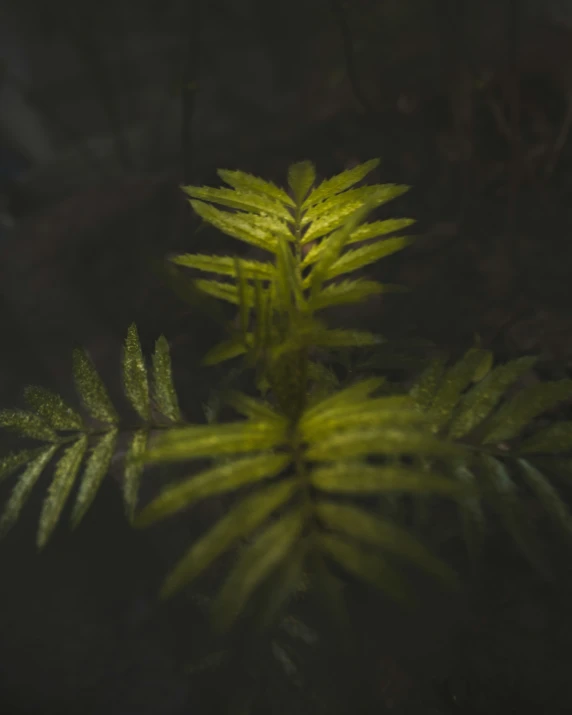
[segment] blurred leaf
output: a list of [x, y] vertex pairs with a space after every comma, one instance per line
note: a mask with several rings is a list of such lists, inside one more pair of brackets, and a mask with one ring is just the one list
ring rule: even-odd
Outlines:
[[19, 433], [24, 436], [43, 441], [57, 442], [59, 438], [55, 431], [43, 421], [43, 419], [35, 414], [26, 412], [21, 410], [0, 410], [0, 426]]
[[540, 453], [555, 454], [572, 451], [572, 422], [558, 422], [540, 430], [524, 441], [518, 448], [518, 453], [529, 454], [536, 454]]
[[178, 422], [182, 420], [182, 416], [179, 408], [177, 396], [173, 381], [169, 344], [164, 336], [160, 336], [156, 342], [153, 357], [153, 393], [155, 402], [158, 410], [165, 417], [174, 422]]
[[133, 523], [135, 510], [137, 505], [140, 481], [144, 468], [143, 457], [146, 451], [148, 442], [148, 434], [146, 429], [141, 429], [134, 433], [125, 457], [125, 464], [123, 490], [124, 500], [127, 516], [129, 521]]

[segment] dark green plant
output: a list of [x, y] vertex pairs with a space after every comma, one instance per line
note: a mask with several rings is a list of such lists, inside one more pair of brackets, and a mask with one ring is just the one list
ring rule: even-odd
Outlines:
[[[413, 238], [395, 234], [413, 223], [410, 219], [366, 220], [375, 209], [403, 193], [407, 187], [392, 185], [357, 186], [378, 164], [373, 160], [318, 184], [313, 164], [304, 161], [289, 168], [288, 191], [241, 171], [219, 171], [228, 188], [183, 187], [197, 215], [229, 236], [268, 252], [268, 260], [241, 260], [234, 256], [187, 254], [172, 258], [173, 263], [212, 275], [208, 278], [192, 278], [194, 289], [237, 306], [238, 316], [225, 339], [205, 356], [206, 365], [233, 360], [232, 378], [252, 370], [258, 394], [249, 396], [230, 379], [207, 407], [207, 424], [186, 425], [179, 411], [173, 387], [167, 341], [160, 337], [153, 356], [151, 389], [135, 326], [129, 328], [123, 359], [124, 390], [138, 417], [125, 461], [124, 492], [127, 511], [135, 526], [143, 527], [192, 507], [203, 499], [224, 499], [225, 515], [194, 543], [169, 575], [161, 592], [166, 597], [197, 578], [220, 558], [234, 551], [235, 560], [211, 605], [219, 628], [227, 628], [242, 614], [255, 611], [260, 625], [271, 625], [301, 588], [320, 591], [337, 614], [343, 613], [342, 571], [405, 600], [410, 594], [393, 559], [403, 558], [454, 585], [455, 573], [410, 532], [385, 516], [379, 506], [398, 495], [431, 505], [436, 498], [449, 498], [462, 516], [468, 545], [481, 541], [486, 504], [491, 504], [520, 546], [538, 563], [520, 509], [520, 493], [529, 488], [569, 535], [571, 520], [564, 502], [541, 471], [535, 457], [572, 451], [572, 423], [543, 424], [536, 418], [572, 394], [572, 381], [541, 383], [518, 390], [518, 379], [534, 366], [532, 357], [493, 367], [493, 355], [477, 346], [450, 367], [444, 358], [433, 359], [407, 392], [372, 370], [361, 376], [338, 374], [326, 357], [356, 348], [381, 346], [384, 338], [370, 332], [327, 327], [322, 310], [356, 302], [396, 287], [351, 274], [407, 246]], [[61, 452], [40, 518], [38, 545], [45, 546], [87, 457], [71, 518], [75, 526], [89, 506], [113, 458], [120, 429], [119, 419], [91, 362], [84, 353], [75, 352], [74, 371], [78, 392], [93, 422], [88, 423], [57, 396], [34, 387], [24, 393], [32, 411], [3, 411], [0, 423], [46, 445], [13, 454], [2, 460], [2, 477], [27, 464], [17, 481], [1, 522], [4, 531], [15, 522], [29, 492], [47, 464]], [[183, 462], [208, 459], [209, 467], [163, 489], [154, 500], [136, 513], [137, 489], [144, 464]], [[222, 405], [236, 413], [237, 419], [218, 422]]]

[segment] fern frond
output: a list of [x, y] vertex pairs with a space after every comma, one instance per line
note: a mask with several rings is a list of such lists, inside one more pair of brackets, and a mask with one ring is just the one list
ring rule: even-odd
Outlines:
[[[380, 164], [379, 159], [374, 159], [345, 171], [329, 179], [324, 180], [316, 189], [312, 191], [302, 205], [303, 211], [318, 203], [348, 189], [365, 178], [372, 171]], [[312, 180], [309, 187], [315, 182], [315, 171]]]
[[73, 354], [73, 373], [77, 391], [88, 413], [97, 420], [106, 424], [115, 425], [119, 422], [119, 418], [105, 387], [96, 369], [88, 355], [84, 350], [76, 349]]
[[[186, 267], [194, 268], [206, 272], [214, 273], [236, 277], [235, 257], [229, 256], [219, 256], [196, 254], [182, 254], [171, 259], [173, 263]], [[275, 272], [274, 266], [270, 263], [252, 260], [241, 260], [241, 266], [244, 276], [249, 279], [268, 280], [273, 280]]]
[[168, 342], [164, 336], [160, 336], [155, 343], [155, 349], [153, 355], [153, 395], [156, 407], [160, 414], [172, 422], [180, 422], [182, 417], [173, 380], [170, 354]]
[[183, 186], [182, 190], [193, 199], [198, 199], [203, 203], [207, 201], [243, 211], [272, 216], [287, 221], [291, 219], [291, 215], [283, 203], [261, 193], [252, 192], [222, 188]]
[[29, 406], [33, 409], [35, 413], [45, 421], [49, 426], [55, 430], [69, 431], [82, 430], [84, 426], [81, 416], [65, 403], [60, 396], [44, 388], [35, 386], [28, 386], [24, 392], [24, 397]]
[[218, 175], [223, 181], [237, 190], [242, 191], [262, 194], [267, 196], [289, 206], [294, 207], [295, 203], [286, 192], [270, 182], [244, 172], [235, 170], [218, 170]]
[[42, 441], [57, 442], [59, 439], [57, 433], [38, 415], [20, 410], [2, 410], [0, 413], [0, 426], [16, 432], [23, 436]]
[[72, 528], [76, 528], [91, 505], [103, 480], [108, 473], [115, 450], [118, 436], [118, 429], [111, 429], [101, 437], [99, 441], [93, 449], [87, 461], [71, 516]]
[[128, 520], [132, 523], [137, 503], [140, 481], [144, 467], [142, 457], [147, 448], [148, 442], [148, 430], [146, 428], [135, 431], [133, 434], [125, 457], [125, 463], [123, 483], [123, 491], [125, 507]]
[[147, 371], [136, 327], [133, 323], [129, 327], [124, 347], [122, 364], [123, 370], [123, 384], [125, 393], [134, 409], [143, 421], [149, 422], [151, 415], [151, 409]]
[[304, 207], [304, 200], [315, 183], [316, 177], [315, 166], [309, 161], [303, 161], [290, 166], [288, 172], [288, 184], [294, 196], [296, 205]]

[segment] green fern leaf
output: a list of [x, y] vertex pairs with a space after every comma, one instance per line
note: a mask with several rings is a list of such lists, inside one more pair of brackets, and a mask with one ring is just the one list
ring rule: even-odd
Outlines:
[[20, 410], [0, 410], [0, 426], [11, 430], [17, 432], [22, 435], [37, 440], [55, 442], [59, 439], [57, 433], [48, 425], [38, 415]]
[[256, 621], [258, 629], [263, 632], [275, 624], [283, 610], [286, 606], [299, 592], [304, 581], [304, 563], [307, 550], [304, 542], [299, 542], [290, 552], [286, 558], [279, 564], [266, 589], [265, 597], [256, 611]]
[[118, 423], [119, 419], [104, 385], [91, 360], [84, 350], [76, 349], [73, 354], [73, 367], [74, 379], [77, 391], [82, 401], [90, 415], [97, 420], [104, 423], [113, 425]]
[[252, 420], [276, 420], [280, 421], [284, 418], [272, 408], [267, 402], [256, 399], [238, 391], [232, 391], [227, 397], [227, 403], [235, 409], [240, 414]]
[[365, 464], [349, 462], [315, 468], [311, 473], [310, 477], [313, 487], [322, 491], [337, 493], [359, 494], [370, 493], [403, 492], [417, 494], [429, 494], [436, 493], [458, 497], [463, 495], [467, 492], [467, 488], [448, 478], [427, 472], [397, 466], [377, 467]]
[[134, 521], [138, 527], [144, 527], [192, 505], [199, 500], [237, 490], [244, 486], [256, 483], [274, 477], [284, 470], [291, 463], [291, 457], [287, 455], [276, 455], [268, 454], [229, 461], [202, 472], [173, 486], [163, 489], [159, 496], [143, 509]]
[[572, 537], [572, 516], [568, 508], [556, 490], [537, 468], [535, 468], [529, 461], [520, 458], [517, 463], [520, 467], [524, 476], [526, 482], [535, 494], [555, 523], [569, 539]]
[[271, 525], [244, 551], [228, 577], [213, 606], [215, 621], [221, 630], [226, 630], [243, 610], [252, 593], [261, 585], [289, 554], [300, 535], [304, 526], [303, 513], [301, 509], [297, 509], [283, 516], [275, 523]]
[[463, 528], [464, 540], [470, 557], [475, 565], [477, 563], [482, 552], [486, 529], [486, 518], [482, 507], [481, 500], [476, 489], [477, 484], [475, 476], [466, 464], [457, 464], [453, 471], [454, 476], [460, 483], [463, 489], [467, 491], [469, 495], [464, 495], [458, 501], [458, 506]]
[[[374, 159], [359, 165], [323, 181], [307, 198], [302, 207], [305, 210], [318, 203], [326, 199], [342, 192], [348, 189], [363, 179], [379, 165], [379, 159]], [[313, 178], [312, 183], [316, 179]]]
[[[197, 289], [203, 293], [213, 297], [236, 305], [240, 305], [240, 298], [237, 286], [231, 283], [213, 280], [196, 279], [194, 283]], [[244, 299], [247, 305], [252, 307], [254, 302], [254, 292], [251, 286], [247, 286], [244, 291]]]
[[312, 334], [312, 342], [315, 347], [328, 347], [332, 348], [339, 347], [356, 347], [378, 345], [386, 341], [382, 336], [365, 331], [337, 329], [321, 329]]
[[202, 457], [212, 457], [273, 449], [285, 444], [287, 433], [287, 423], [284, 418], [282, 421], [275, 420], [265, 421], [247, 421], [238, 423], [207, 426], [195, 426], [169, 430], [155, 438], [144, 458], [149, 462], [179, 461]]
[[41, 451], [37, 457], [31, 461], [26, 469], [19, 477], [13, 489], [9, 500], [0, 519], [0, 536], [4, 536], [14, 524], [17, 520], [24, 505], [31, 491], [47, 465], [59, 447], [54, 445]]
[[44, 449], [40, 448], [39, 449], [29, 450], [23, 450], [19, 452], [6, 455], [0, 459], [0, 480], [1, 480], [13, 473], [17, 468], [31, 461], [45, 451]]
[[182, 190], [193, 199], [198, 199], [202, 202], [207, 201], [245, 212], [250, 212], [258, 214], [268, 214], [287, 221], [292, 220], [292, 216], [286, 207], [280, 202], [260, 193], [237, 191], [225, 188], [182, 186]]
[[359, 404], [378, 390], [386, 382], [385, 378], [375, 377], [361, 380], [345, 388], [322, 400], [315, 405], [305, 411], [301, 422], [306, 424], [313, 419], [329, 410]]
[[488, 351], [472, 347], [458, 362], [448, 369], [434, 398], [429, 411], [429, 417], [435, 431], [441, 429], [451, 418], [452, 413], [465, 389], [471, 384], [475, 375], [484, 362], [488, 362], [490, 355]]
[[123, 384], [125, 393], [136, 412], [146, 423], [151, 419], [151, 412], [147, 371], [136, 326], [131, 324], [125, 341], [123, 355]]
[[103, 436], [96, 445], [87, 461], [70, 519], [72, 528], [76, 528], [91, 505], [97, 493], [102, 482], [109, 470], [117, 442], [118, 430], [112, 429]]
[[155, 343], [155, 349], [153, 355], [153, 394], [155, 403], [158, 410], [162, 415], [173, 422], [178, 422], [182, 420], [182, 416], [179, 408], [177, 396], [173, 381], [170, 353], [168, 341], [164, 336], [160, 336]]
[[242, 263], [236, 256], [234, 259], [239, 312], [238, 316], [239, 320], [241, 336], [244, 343], [247, 344], [247, 337], [250, 318], [250, 310], [253, 300], [253, 290], [248, 284], [245, 276], [242, 270]]
[[331, 534], [321, 534], [316, 540], [318, 545], [324, 553], [335, 561], [347, 572], [356, 576], [363, 581], [371, 584], [390, 595], [395, 600], [408, 603], [412, 601], [411, 593], [398, 572], [389, 565], [387, 561], [379, 555], [364, 550], [356, 544]]
[[210, 564], [240, 539], [248, 536], [256, 529], [277, 509], [286, 505], [296, 492], [297, 486], [296, 482], [281, 482], [244, 499], [236, 506], [199, 540], [190, 549], [167, 578], [161, 591], [161, 597], [168, 597], [202, 573]]
[[201, 201], [191, 201], [191, 205], [195, 212], [206, 222], [212, 225], [223, 233], [229, 236], [272, 253], [276, 253], [277, 243], [277, 238], [272, 234], [258, 227], [251, 221], [251, 217], [244, 214], [231, 213], [227, 211], [221, 211], [210, 205]]
[[430, 435], [420, 431], [394, 429], [389, 427], [381, 429], [367, 429], [351, 430], [335, 434], [316, 443], [310, 444], [305, 456], [310, 460], [325, 461], [342, 460], [367, 457], [369, 455], [380, 455], [419, 454], [427, 456], [453, 456], [459, 453], [460, 449], [454, 445], [441, 440], [435, 439]]
[[82, 417], [78, 414], [63, 401], [60, 396], [42, 387], [30, 386], [25, 389], [24, 394], [25, 399], [29, 406], [51, 427], [56, 430], [81, 430], [83, 427]]
[[448, 435], [453, 438], [459, 438], [467, 434], [480, 424], [489, 416], [507, 390], [524, 374], [530, 370], [536, 361], [536, 358], [524, 357], [497, 367], [486, 375], [483, 380], [473, 387], [464, 397], [459, 405], [459, 409], [452, 422]]
[[237, 338], [236, 338], [219, 343], [215, 347], [208, 351], [203, 360], [203, 365], [211, 366], [243, 355], [247, 352], [247, 348], [243, 342]]
[[241, 171], [231, 170], [219, 170], [217, 173], [221, 179], [235, 189], [243, 192], [260, 193], [294, 208], [295, 204], [287, 193], [272, 183], [247, 173]]
[[133, 522], [138, 497], [140, 481], [144, 468], [143, 457], [146, 451], [148, 443], [148, 435], [147, 430], [143, 429], [134, 433], [125, 457], [125, 465], [123, 485], [123, 494], [127, 517], [130, 522]]
[[504, 441], [515, 437], [535, 418], [544, 412], [554, 407], [561, 402], [572, 398], [572, 380], [565, 379], [560, 381], [540, 383], [526, 387], [516, 394], [498, 410], [492, 419], [488, 430], [483, 440], [484, 444]]
[[289, 295], [293, 297], [296, 306], [299, 313], [305, 313], [307, 309], [306, 302], [303, 291], [300, 273], [297, 269], [292, 251], [288, 245], [284, 240], [279, 240], [278, 245], [276, 274], [279, 281], [282, 276]]
[[445, 370], [446, 361], [444, 357], [438, 357], [433, 359], [423, 371], [417, 381], [410, 390], [410, 395], [419, 409], [425, 411], [429, 409], [434, 400], [442, 380]]
[[347, 242], [347, 245], [366, 240], [373, 239], [400, 231], [416, 223], [415, 219], [403, 218], [398, 219], [388, 219], [371, 222], [358, 227], [353, 231]]
[[518, 452], [525, 454], [536, 454], [540, 453], [555, 454], [570, 452], [572, 451], [572, 421], [556, 423], [539, 430], [518, 447]]
[[[196, 254], [182, 254], [171, 259], [172, 262], [185, 267], [194, 268], [202, 271], [237, 277], [235, 262], [237, 258], [230, 256], [220, 256]], [[245, 277], [249, 279], [272, 280], [274, 276], [275, 270], [272, 264], [267, 262], [241, 259], [240, 263], [242, 271]]]
[[44, 547], [49, 539], [59, 519], [77, 475], [88, 446], [88, 437], [84, 435], [68, 447], [65, 451], [56, 466], [54, 476], [41, 512], [37, 537], [37, 544], [40, 549]]
[[317, 513], [320, 519], [329, 527], [361, 542], [384, 549], [411, 562], [420, 568], [439, 578], [449, 585], [455, 587], [459, 585], [458, 579], [454, 571], [434, 555], [420, 542], [405, 530], [389, 522], [380, 520], [359, 508], [322, 501], [317, 504]]
[[318, 310], [333, 306], [360, 302], [374, 295], [380, 294], [386, 291], [386, 287], [380, 283], [373, 281], [359, 280], [348, 280], [326, 286], [320, 292], [316, 297], [311, 306], [314, 310]]
[[394, 253], [412, 244], [416, 239], [412, 236], [385, 239], [381, 241], [372, 243], [364, 247], [348, 251], [332, 264], [326, 274], [328, 280], [337, 276], [357, 270], [365, 266], [376, 262], [381, 259]]
[[312, 162], [308, 161], [303, 161], [290, 166], [288, 172], [288, 184], [293, 193], [296, 205], [301, 205], [308, 193], [314, 185], [316, 178], [315, 168]]

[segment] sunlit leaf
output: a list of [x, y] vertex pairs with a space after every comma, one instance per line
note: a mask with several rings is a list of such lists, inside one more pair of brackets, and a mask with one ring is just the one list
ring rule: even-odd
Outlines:
[[42, 387], [30, 386], [25, 389], [24, 394], [25, 399], [29, 406], [51, 427], [56, 430], [81, 430], [83, 426], [83, 422], [81, 416], [77, 413], [64, 402], [60, 396]]
[[281, 482], [244, 499], [236, 506], [199, 540], [190, 549], [167, 578], [161, 592], [161, 597], [168, 597], [199, 575], [216, 559], [225, 552], [238, 540], [249, 535], [263, 523], [274, 511], [288, 502], [297, 490], [297, 484], [293, 482]]
[[31, 461], [40, 455], [44, 453], [45, 450], [41, 448], [37, 448], [32, 450], [31, 449], [19, 451], [19, 452], [6, 455], [0, 458], [0, 480], [1, 480], [13, 473], [17, 468]]
[[153, 355], [153, 395], [157, 408], [162, 415], [174, 422], [180, 421], [182, 417], [178, 403], [177, 395], [174, 387], [173, 380], [170, 354], [168, 342], [164, 336], [160, 336], [155, 345], [155, 349]]
[[296, 204], [301, 205], [310, 190], [313, 186], [316, 178], [315, 166], [309, 161], [304, 161], [293, 164], [289, 167], [288, 174], [288, 184], [294, 196]]
[[57, 444], [41, 451], [38, 456], [29, 463], [25, 471], [20, 475], [13, 489], [9, 500], [4, 509], [0, 522], [0, 536], [4, 536], [14, 524], [17, 520], [24, 505], [28, 498], [31, 491], [49, 462], [58, 448]]
[[[236, 277], [235, 257], [231, 256], [201, 255], [203, 254], [183, 254], [170, 258], [172, 262], [178, 265], [197, 269], [201, 271]], [[272, 280], [275, 270], [273, 265], [268, 262], [241, 259], [241, 268], [245, 277], [249, 279]]]
[[227, 629], [244, 608], [247, 601], [255, 590], [272, 572], [289, 553], [300, 535], [304, 526], [304, 521], [301, 509], [295, 509], [267, 528], [241, 555], [237, 563], [231, 572], [214, 604], [213, 609], [216, 622], [221, 629]]
[[49, 441], [56, 442], [59, 438], [55, 431], [38, 415], [20, 410], [0, 410], [0, 426], [19, 433], [24, 436], [43, 441]]
[[92, 451], [86, 463], [85, 469], [81, 477], [80, 485], [71, 516], [72, 528], [76, 528], [91, 505], [97, 493], [102, 482], [109, 470], [117, 442], [118, 430], [113, 428], [101, 438]]
[[288, 455], [266, 454], [229, 461], [195, 475], [181, 482], [163, 489], [159, 496], [143, 509], [135, 520], [136, 526], [146, 526], [193, 504], [201, 499], [230, 492], [239, 489], [244, 486], [265, 480], [277, 475], [287, 467], [292, 458]]
[[226, 401], [231, 406], [240, 414], [252, 420], [269, 420], [276, 419], [281, 421], [283, 418], [270, 404], [264, 401], [256, 399], [239, 391], [232, 391], [227, 397]]
[[146, 429], [141, 429], [134, 433], [125, 456], [125, 465], [123, 485], [123, 493], [127, 516], [129, 521], [132, 522], [137, 504], [140, 481], [144, 467], [143, 457], [147, 448], [148, 440], [148, 434]]
[[37, 544], [39, 548], [43, 548], [49, 539], [59, 519], [77, 475], [88, 446], [88, 437], [84, 435], [66, 449], [56, 465], [54, 475], [46, 498], [43, 505], [40, 517], [37, 538]]
[[223, 181], [231, 186], [235, 189], [242, 191], [264, 194], [289, 206], [294, 206], [295, 204], [287, 193], [272, 183], [247, 173], [241, 171], [231, 170], [218, 170], [218, 174]]
[[379, 165], [379, 159], [373, 159], [340, 173], [335, 176], [325, 180], [311, 193], [303, 204], [303, 208], [306, 209], [328, 198], [344, 191], [362, 180]]
[[123, 371], [123, 382], [125, 393], [136, 412], [144, 421], [148, 422], [151, 415], [147, 371], [136, 326], [130, 324], [124, 346], [122, 363]]
[[202, 202], [206, 201], [242, 211], [276, 216], [287, 220], [291, 220], [291, 215], [281, 201], [277, 201], [269, 196], [261, 193], [241, 191], [225, 188], [182, 186], [182, 190], [189, 196]]
[[383, 549], [399, 556], [413, 563], [420, 568], [441, 579], [449, 585], [458, 586], [458, 578], [454, 572], [419, 541], [403, 529], [387, 521], [383, 521], [373, 516], [362, 509], [330, 502], [320, 501], [317, 506], [318, 517], [329, 527], [342, 532], [352, 538]]
[[76, 348], [73, 354], [73, 369], [75, 385], [78, 393], [89, 414], [97, 420], [109, 424], [116, 424], [119, 419], [104, 385], [91, 360], [85, 351]]

